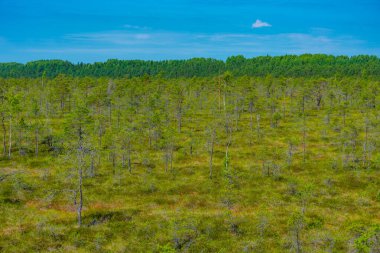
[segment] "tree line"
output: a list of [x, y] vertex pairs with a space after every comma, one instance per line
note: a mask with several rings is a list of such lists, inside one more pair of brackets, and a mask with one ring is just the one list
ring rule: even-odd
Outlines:
[[45, 75], [48, 77], [55, 77], [60, 74], [64, 74], [76, 77], [110, 77], [114, 78], [127, 77], [138, 77], [146, 75], [160, 75], [167, 78], [194, 77], [210, 77], [220, 75], [226, 71], [230, 71], [236, 76], [254, 76], [263, 77], [270, 75], [277, 77], [349, 77], [380, 77], [380, 58], [376, 56], [362, 55], [354, 56], [350, 57], [346, 56], [338, 56], [319, 54], [304, 54], [304, 55], [264, 56], [249, 58], [242, 56], [234, 56], [230, 57], [225, 61], [208, 58], [196, 58], [185, 60], [171, 60], [155, 61], [133, 60], [119, 60], [113, 59], [105, 62], [85, 63], [72, 63], [68, 61], [56, 60], [42, 60], [29, 62], [25, 64], [17, 63], [0, 63], [0, 77], [7, 78], [19, 78], [23, 77], [32, 78], [37, 78]]

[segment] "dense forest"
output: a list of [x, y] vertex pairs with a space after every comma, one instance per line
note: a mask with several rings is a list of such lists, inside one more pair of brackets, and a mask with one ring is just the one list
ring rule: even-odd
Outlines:
[[76, 77], [110, 77], [114, 78], [127, 77], [137, 77], [145, 75], [160, 75], [167, 78], [194, 77], [210, 77], [219, 75], [227, 71], [229, 71], [236, 76], [254, 76], [263, 77], [270, 75], [277, 77], [364, 77], [380, 78], [380, 59], [376, 56], [369, 56], [365, 55], [348, 57], [346, 56], [337, 56], [318, 54], [306, 54], [298, 56], [294, 55], [278, 56], [273, 57], [269, 56], [264, 56], [247, 59], [242, 56], [237, 56], [229, 57], [225, 62], [220, 60], [200, 58], [185, 60], [148, 61], [138, 60], [109, 60], [105, 62], [99, 62], [91, 64], [82, 63], [74, 64], [67, 61], [55, 60], [46, 60], [29, 62], [25, 64], [15, 63], [0, 63], [0, 77], [6, 78], [10, 77], [17, 78], [23, 77], [28, 78], [37, 78], [46, 75], [46, 77], [55, 77], [60, 74], [64, 74]]
[[111, 60], [104, 63], [77, 64], [61, 61], [41, 61], [24, 64], [1, 64], [0, 92], [0, 251], [5, 252], [340, 252], [380, 252], [380, 109], [380, 58], [367, 56], [339, 57], [320, 55], [295, 56], [244, 58], [240, 56], [229, 58], [226, 62], [208, 59], [156, 62]]

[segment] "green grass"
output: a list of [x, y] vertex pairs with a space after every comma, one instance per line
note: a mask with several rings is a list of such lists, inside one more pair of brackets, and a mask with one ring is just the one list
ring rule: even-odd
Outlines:
[[[184, 80], [167, 80], [168, 84], [158, 96], [161, 116], [168, 113], [169, 123], [162, 119], [157, 128], [172, 127], [174, 140], [173, 169], [165, 172], [164, 147], [148, 144], [148, 126], [144, 121], [149, 103], [141, 103], [137, 106], [138, 114], [131, 116], [127, 110], [123, 111], [121, 126], [117, 127], [117, 112], [113, 112], [111, 125], [104, 121], [106, 131], [102, 146], [97, 148], [100, 164], [96, 163], [96, 173], [94, 177], [89, 176], [90, 155], [85, 156], [83, 191], [83, 225], [78, 227], [76, 218], [75, 193], [77, 187], [77, 156], [66, 150], [59, 153], [49, 152], [42, 143], [40, 155], [36, 158], [32, 152], [22, 157], [18, 153], [16, 136], [12, 159], [2, 158], [0, 162], [0, 251], [5, 252], [295, 252], [295, 228], [290, 219], [298, 214], [303, 217], [299, 232], [302, 252], [377, 252], [380, 243], [374, 239], [379, 233], [375, 226], [380, 223], [379, 112], [377, 108], [366, 108], [359, 104], [360, 96], [364, 91], [349, 93], [353, 102], [347, 107], [345, 127], [337, 105], [331, 109], [326, 97], [320, 109], [315, 108], [313, 99], [308, 99], [306, 111], [306, 161], [303, 160], [303, 123], [300, 111], [300, 86], [291, 103], [288, 96], [277, 96], [277, 110], [282, 114], [285, 103], [285, 116], [280, 119], [277, 127], [270, 127], [270, 113], [261, 79], [253, 80], [257, 93], [257, 108], [253, 116], [253, 131], [251, 131], [248, 102], [244, 100], [236, 130], [234, 119], [234, 95], [249, 97], [241, 88], [250, 86], [246, 84], [236, 85], [228, 99], [227, 113], [231, 115], [232, 139], [229, 149], [229, 170], [224, 169], [226, 135], [224, 112], [214, 114], [219, 110], [214, 87], [209, 79], [210, 85], [204, 87], [199, 98], [192, 93], [185, 97], [182, 133], [176, 131], [175, 105], [172, 87]], [[120, 129], [132, 121], [140, 126], [132, 142], [132, 173], [121, 166], [121, 150], [116, 146], [116, 167], [108, 157], [113, 144], [119, 145], [122, 134]], [[62, 118], [51, 111], [50, 128], [54, 136], [62, 138], [64, 147], [76, 146], [75, 136], [65, 134], [62, 127], [69, 119], [70, 112], [66, 111]], [[216, 124], [216, 141], [213, 162], [213, 178], [209, 179], [209, 158], [206, 128]], [[373, 147], [368, 167], [363, 165], [364, 125], [367, 114], [371, 121], [368, 140]], [[116, 80], [125, 90], [120, 100], [114, 99], [114, 107], [128, 104], [127, 92], [136, 80]], [[146, 93], [148, 102], [154, 95], [145, 91], [156, 88], [157, 83], [151, 83], [138, 94], [142, 96]], [[85, 143], [97, 143], [97, 131], [89, 130]], [[357, 137], [342, 137], [344, 128], [350, 133], [352, 126], [357, 129]], [[290, 140], [294, 145], [292, 161], [289, 165], [287, 155]], [[331, 85], [324, 92], [335, 91], [337, 104], [341, 88]], [[256, 114], [260, 115], [260, 138], [256, 133]], [[332, 111], [329, 125], [323, 122], [328, 110]], [[29, 147], [33, 150], [33, 131], [24, 133], [30, 136]], [[58, 100], [51, 99], [55, 111], [59, 111]], [[107, 119], [107, 106], [102, 106], [101, 114]], [[73, 85], [70, 92], [74, 95], [81, 92]], [[35, 120], [30, 114], [22, 112], [31, 123]], [[195, 81], [185, 80], [187, 87], [193, 87]], [[193, 154], [190, 155], [190, 142], [193, 142]], [[283, 91], [275, 89], [274, 97]], [[345, 155], [349, 156], [347, 163], [343, 162]], [[348, 143], [344, 154], [342, 147]], [[92, 122], [87, 129], [94, 129]], [[170, 104], [165, 110], [166, 100]], [[353, 139], [358, 143], [352, 147]], [[34, 82], [30, 80], [31, 90]]]

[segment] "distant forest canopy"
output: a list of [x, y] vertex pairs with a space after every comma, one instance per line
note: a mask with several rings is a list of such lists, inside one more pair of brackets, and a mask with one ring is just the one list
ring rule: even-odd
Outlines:
[[7, 78], [18, 78], [22, 77], [35, 78], [43, 76], [50, 77], [55, 77], [60, 74], [69, 75], [75, 77], [136, 77], [146, 75], [162, 75], [167, 78], [190, 77], [205, 77], [218, 75], [226, 71], [230, 71], [235, 76], [264, 76], [271, 75], [275, 77], [344, 77], [342, 76], [380, 78], [380, 58], [376, 56], [362, 55], [354, 56], [350, 57], [346, 56], [338, 56], [319, 54], [303, 54], [305, 55], [266, 56], [262, 56], [251, 58], [246, 58], [240, 55], [230, 57], [225, 61], [208, 58], [196, 58], [185, 60], [171, 60], [155, 61], [133, 60], [119, 60], [113, 59], [105, 62], [85, 63], [80, 63], [74, 64], [68, 61], [58, 60], [42, 60], [29, 62], [25, 64], [17, 63], [0, 63], [0, 77]]

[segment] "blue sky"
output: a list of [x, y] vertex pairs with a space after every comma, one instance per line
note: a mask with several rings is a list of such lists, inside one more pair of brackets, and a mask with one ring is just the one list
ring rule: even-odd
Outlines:
[[317, 53], [353, 55], [362, 54], [380, 55], [380, 0], [318, 0], [250, 0], [226, 0], [222, 1], [210, 0], [163, 0], [159, 1], [99, 0], [0, 0], [0, 62], [24, 62], [41, 59], [62, 59], [74, 62], [86, 62], [103, 61], [111, 58], [124, 59], [185, 59], [195, 57], [211, 57], [221, 59], [240, 54], [246, 56]]

